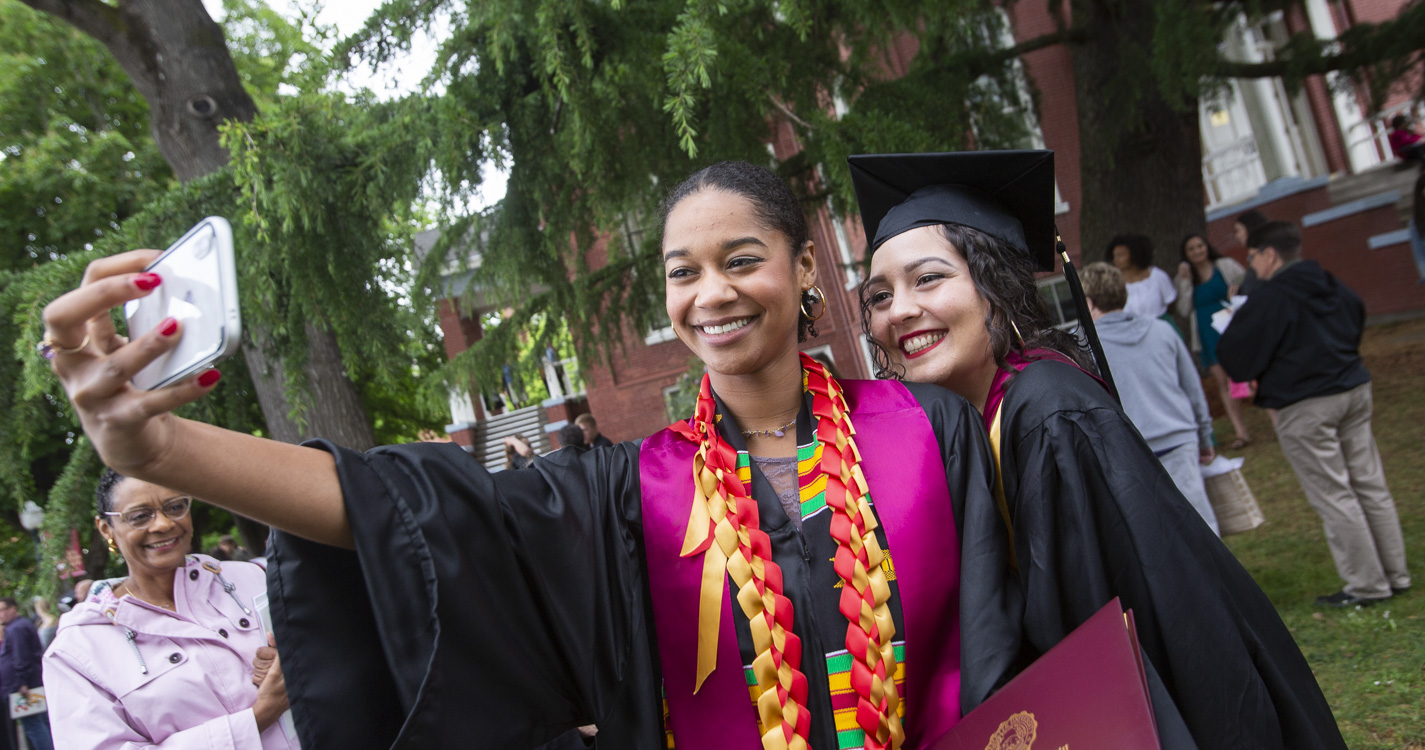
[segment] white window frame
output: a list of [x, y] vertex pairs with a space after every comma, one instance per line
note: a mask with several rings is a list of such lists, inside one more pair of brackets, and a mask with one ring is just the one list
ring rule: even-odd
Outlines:
[[[1062, 300], [1066, 299], [1072, 304], [1072, 294], [1068, 286], [1068, 279], [1061, 273], [1044, 277], [1036, 282], [1041, 294], [1046, 287], [1054, 287], [1055, 304], [1050, 305], [1052, 315], [1055, 321], [1053, 327], [1060, 330], [1073, 331], [1079, 327], [1079, 320], [1066, 321], [1062, 320]], [[1064, 285], [1062, 291], [1058, 288], [1060, 284]], [[1064, 296], [1060, 297], [1061, 291]]]
[[[1035, 149], [1046, 149], [1042, 127], [1034, 108], [1032, 98], [1024, 84], [1027, 78], [1022, 61], [1017, 58], [1010, 62], [1015, 70], [1016, 89], [1015, 93], [1019, 101], [1019, 109], [1027, 114], [1029, 120], [1026, 124], [1031, 147]], [[1014, 47], [1016, 43], [1008, 14], [1002, 7], [994, 10], [1000, 15], [1002, 23], [998, 43], [1003, 50]], [[1071, 209], [1070, 205], [1063, 199], [1055, 176], [1054, 184], [1055, 216], [1067, 214]]]

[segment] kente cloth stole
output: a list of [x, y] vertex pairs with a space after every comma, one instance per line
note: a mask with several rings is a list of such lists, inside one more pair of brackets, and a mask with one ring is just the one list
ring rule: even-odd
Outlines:
[[[828, 527], [834, 520], [835, 512], [827, 505], [826, 490], [829, 477], [823, 469], [825, 451], [814, 426], [811, 439], [797, 448], [797, 481], [804, 536], [811, 550], [826, 542], [836, 543]], [[852, 681], [856, 658], [845, 647], [824, 654], [836, 734], [836, 746], [831, 750], [864, 750], [866, 733], [858, 717], [860, 695]], [[899, 632], [891, 639], [896, 667], [893, 676], [898, 695], [904, 695], [905, 647], [903, 632]], [[743, 669], [754, 716], [758, 715], [757, 706], [761, 692], [754, 669], [743, 653]], [[746, 449], [737, 451], [737, 477], [746, 486], [752, 486], [752, 457]], [[892, 552], [887, 545], [883, 550], [885, 557], [881, 567], [897, 604], [902, 597], [896, 589]], [[898, 701], [897, 716], [903, 723], [906, 706], [905, 701]], [[836, 591], [844, 590], [844, 581], [838, 580], [835, 586]], [[875, 500], [873, 492], [868, 501], [874, 510]], [[666, 747], [674, 747], [670, 733]], [[761, 725], [759, 716], [759, 731], [765, 733], [766, 727]], [[903, 631], [903, 619], [899, 627]]]
[[[842, 381], [841, 386], [854, 423], [863, 472], [875, 500], [875, 512], [893, 550], [905, 633], [897, 633], [894, 640], [907, 642], [897, 660], [905, 665], [905, 748], [918, 748], [947, 732], [960, 718], [959, 540], [939, 446], [926, 414], [902, 384], [890, 381]], [[733, 602], [726, 575], [717, 625], [716, 666], [696, 693], [700, 598], [704, 561], [702, 555], [680, 556], [695, 495], [691, 466], [699, 446], [671, 428], [645, 439], [640, 450], [640, 472], [646, 558], [670, 729], [679, 750], [716, 750], [761, 747], [756, 714], [748, 714], [748, 690], [732, 617]], [[822, 624], [823, 632], [839, 633], [846, 623]]]

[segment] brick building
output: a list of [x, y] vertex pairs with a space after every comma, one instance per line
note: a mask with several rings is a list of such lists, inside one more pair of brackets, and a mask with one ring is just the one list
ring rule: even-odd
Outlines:
[[[1425, 288], [1419, 287], [1404, 228], [1414, 173], [1394, 163], [1385, 140], [1385, 122], [1396, 112], [1422, 110], [1403, 94], [1388, 102], [1383, 113], [1371, 113], [1320, 75], [1293, 94], [1278, 80], [1233, 80], [1219, 99], [1201, 102], [1203, 197], [1210, 241], [1223, 252], [1243, 262], [1246, 249], [1235, 243], [1231, 228], [1234, 217], [1253, 207], [1271, 218], [1297, 221], [1303, 228], [1305, 257], [1316, 259], [1362, 295], [1372, 316], [1425, 311]], [[629, 333], [627, 351], [608, 367], [586, 368], [581, 392], [552, 398], [543, 405], [542, 427], [550, 433], [577, 414], [588, 410], [597, 416], [602, 433], [617, 441], [638, 438], [667, 425], [672, 417], [664, 408], [666, 397], [689, 366], [689, 351], [666, 329]], [[1032, 146], [1055, 150], [1059, 204], [1056, 222], [1072, 255], [1086, 247], [1092, 261], [1107, 238], [1080, 237], [1081, 184], [1078, 124], [1070, 50], [1061, 45], [1035, 51], [1022, 58], [1023, 72], [1039, 94]], [[811, 218], [811, 234], [820, 256], [818, 284], [828, 295], [828, 311], [818, 325], [821, 335], [803, 346], [832, 364], [842, 377], [870, 378], [869, 352], [861, 334], [855, 290], [860, 278], [846, 267], [862, 257], [865, 242], [859, 224], [821, 207]], [[1357, 23], [1392, 19], [1409, 0], [1308, 0], [1301, 9], [1274, 14], [1255, 26], [1242, 21], [1230, 29], [1220, 48], [1233, 60], [1257, 62], [1271, 59], [1275, 46], [1292, 34], [1309, 31], [1326, 40]], [[454, 299], [442, 303], [440, 320], [448, 354], [454, 355], [479, 339], [480, 300]], [[452, 403], [451, 437], [477, 451], [491, 432], [486, 405], [456, 398]], [[1053, 31], [1054, 22], [1043, 3], [1016, 3], [1007, 12], [1006, 46]], [[1063, 278], [1047, 274], [1040, 288], [1067, 323], [1073, 314]], [[890, 75], [904, 75], [917, 50], [917, 41], [908, 37], [886, 56]], [[770, 148], [779, 160], [792, 156], [798, 147], [790, 125], [777, 128]], [[1155, 242], [1175, 245], [1177, 238], [1154, 238]]]

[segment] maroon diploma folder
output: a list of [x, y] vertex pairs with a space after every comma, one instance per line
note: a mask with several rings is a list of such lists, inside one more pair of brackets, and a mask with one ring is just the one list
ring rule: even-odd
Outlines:
[[1159, 745], [1143, 666], [1130, 611], [1125, 614], [1117, 597], [959, 722], [950, 732], [930, 746], [930, 750], [1159, 750]]

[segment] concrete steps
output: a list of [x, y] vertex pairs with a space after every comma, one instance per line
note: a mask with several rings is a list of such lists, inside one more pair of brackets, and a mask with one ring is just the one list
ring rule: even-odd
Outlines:
[[1329, 182], [1327, 189], [1333, 206], [1338, 206], [1393, 190], [1400, 196], [1396, 203], [1397, 211], [1403, 223], [1408, 223], [1412, 211], [1411, 192], [1418, 173], [1414, 165], [1404, 165], [1400, 162], [1392, 162], [1358, 174], [1339, 177]]

